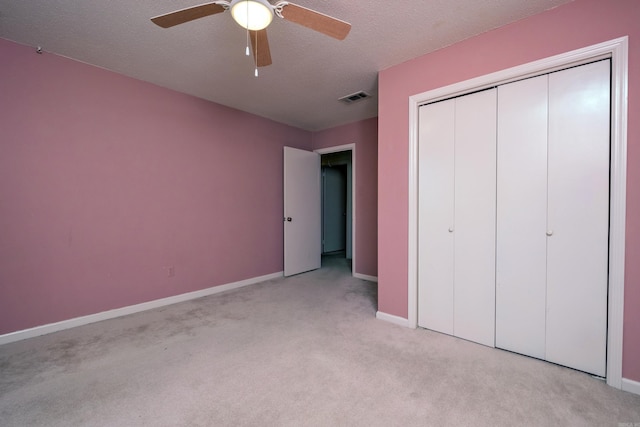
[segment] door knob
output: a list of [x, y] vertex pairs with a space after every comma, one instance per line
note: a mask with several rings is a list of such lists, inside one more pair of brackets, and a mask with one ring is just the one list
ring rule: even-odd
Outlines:
[[292, 218], [291, 217], [287, 217], [286, 220], [287, 222], [291, 222], [292, 220]]
[[447, 230], [451, 233], [454, 231], [453, 227], [451, 227]]
[[547, 236], [551, 236], [553, 235], [553, 231], [552, 230], [548, 230], [546, 233]]

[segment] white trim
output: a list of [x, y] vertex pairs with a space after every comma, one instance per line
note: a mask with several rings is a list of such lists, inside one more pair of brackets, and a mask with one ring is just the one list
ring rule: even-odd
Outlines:
[[622, 378], [622, 384], [621, 389], [624, 391], [638, 395], [640, 395], [640, 382], [634, 381], [626, 378]]
[[283, 277], [283, 272], [275, 273], [217, 286], [138, 304], [75, 318], [1, 335], [0, 336], [0, 345], [48, 334], [84, 325], [140, 312], [199, 298], [263, 282], [269, 280]]
[[378, 281], [378, 277], [357, 273], [354, 272], [353, 275], [354, 278], [356, 278], [360, 279], [377, 283]]
[[417, 216], [418, 186], [418, 109], [422, 104], [459, 95], [530, 76], [604, 57], [611, 57], [612, 70], [611, 157], [611, 195], [610, 218], [608, 318], [607, 371], [607, 384], [616, 388], [622, 388], [622, 361], [625, 253], [626, 183], [627, 147], [627, 93], [628, 71], [628, 36], [620, 38], [511, 68], [415, 95], [409, 97], [409, 218], [408, 230], [409, 234], [408, 249], [408, 323], [410, 327], [417, 327], [417, 233], [418, 225]]
[[318, 149], [314, 150], [314, 152], [321, 155], [345, 151], [351, 151], [352, 173], [352, 189], [351, 193], [352, 201], [352, 216], [351, 220], [352, 232], [352, 275], [356, 277], [356, 267], [357, 263], [356, 252], [356, 224], [357, 220], [356, 209], [356, 177], [357, 173], [356, 164], [356, 143], [351, 143], [342, 145]]
[[411, 326], [408, 320], [404, 318], [378, 311], [377, 310], [376, 314], [376, 318], [380, 320], [386, 321], [403, 327], [411, 328], [415, 328], [415, 326]]

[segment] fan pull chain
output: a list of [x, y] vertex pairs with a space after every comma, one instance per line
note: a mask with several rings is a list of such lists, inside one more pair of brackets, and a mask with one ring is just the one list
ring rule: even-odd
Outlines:
[[246, 42], [247, 40], [246, 46], [246, 50], [245, 52], [246, 56], [250, 56], [249, 43], [249, 31], [248, 27], [249, 17], [249, 3], [248, 1], [246, 2], [247, 6], [247, 21]]
[[258, 77], [258, 66], [257, 62], [258, 54], [258, 34], [259, 33], [255, 32], [255, 59], [254, 57], [255, 63], [255, 71], [254, 76], [257, 77]]

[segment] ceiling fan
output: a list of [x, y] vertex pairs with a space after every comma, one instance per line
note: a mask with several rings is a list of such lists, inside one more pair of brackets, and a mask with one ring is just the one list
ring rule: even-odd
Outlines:
[[[340, 40], [344, 40], [352, 26], [346, 22], [298, 5], [285, 1], [278, 1], [272, 4], [265, 0], [216, 0], [154, 17], [150, 20], [161, 27], [167, 28], [201, 18], [230, 10], [233, 18], [241, 26], [247, 30], [248, 39], [250, 35], [252, 49], [255, 61], [257, 77], [257, 67], [264, 67], [272, 64], [266, 28], [271, 22], [274, 16], [293, 22]], [[249, 55], [249, 47], [247, 42], [246, 54]]]

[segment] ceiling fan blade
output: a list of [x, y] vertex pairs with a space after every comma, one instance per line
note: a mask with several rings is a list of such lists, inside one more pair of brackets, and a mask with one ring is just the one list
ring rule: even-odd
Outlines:
[[201, 18], [223, 12], [226, 10], [223, 6], [214, 2], [207, 3], [183, 9], [151, 18], [151, 21], [163, 28], [167, 28]]
[[281, 14], [283, 18], [289, 21], [294, 22], [337, 39], [342, 40], [347, 36], [351, 28], [351, 24], [329, 16], [292, 3], [288, 3], [283, 6]]
[[257, 67], [262, 67], [267, 66], [272, 64], [272, 61], [269, 46], [266, 29], [255, 31], [250, 31], [250, 35], [253, 54], [256, 61]]

